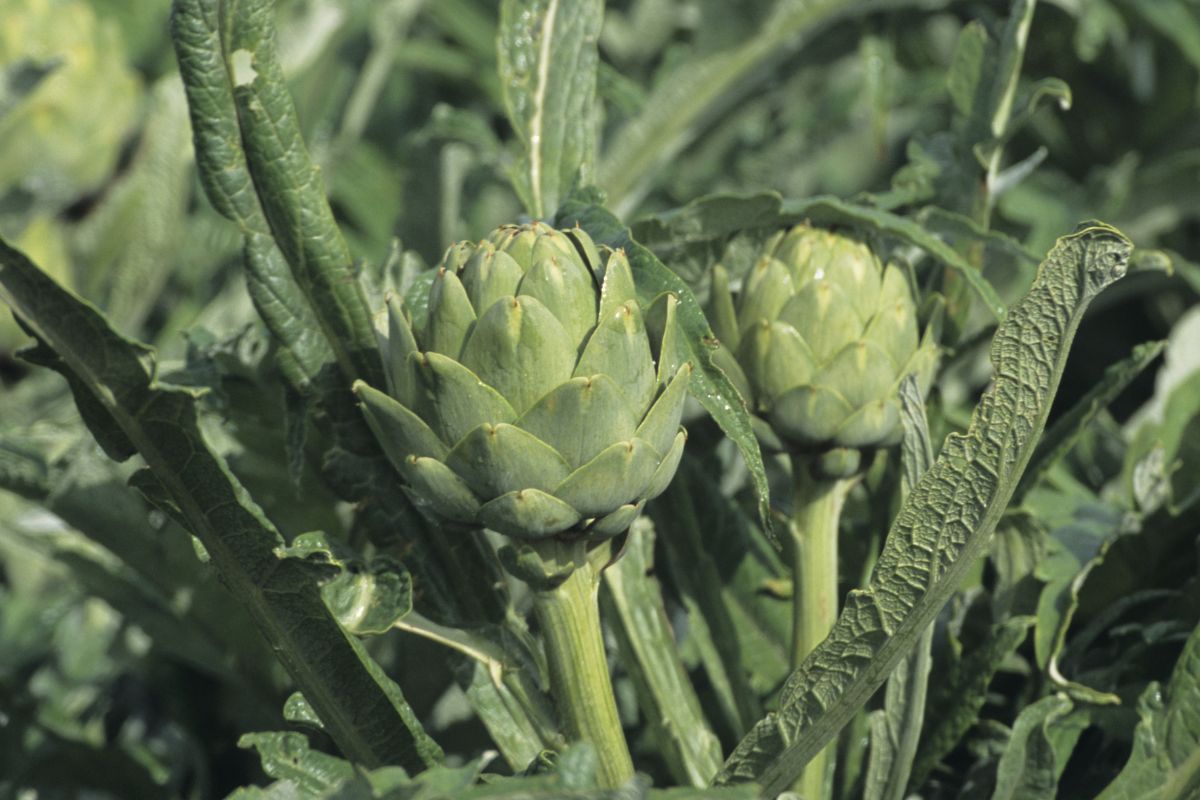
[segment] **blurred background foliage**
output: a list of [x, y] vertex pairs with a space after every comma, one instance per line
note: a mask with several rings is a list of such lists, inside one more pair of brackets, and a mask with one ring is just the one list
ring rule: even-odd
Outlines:
[[[592, 177], [626, 221], [675, 209], [704, 194], [775, 191], [790, 199], [830, 193], [910, 215], [977, 262], [1006, 301], [1021, 295], [1052, 239], [1092, 216], [1117, 225], [1142, 249], [1134, 275], [1102, 296], [1080, 331], [1058, 402], [1058, 416], [1075, 406], [1136, 343], [1170, 338], [1164, 355], [1103, 404], [1000, 528], [992, 554], [939, 622], [931, 708], [914, 784], [926, 797], [986, 796], [1022, 712], [1052, 689], [1080, 701], [1061, 730], [1086, 743], [1053, 767], [1064, 797], [1094, 797], [1125, 762], [1150, 680], [1163, 681], [1200, 614], [1195, 535], [1200, 516], [1200, 316], [1200, 10], [1183, 0], [1047, 0], [1036, 7], [1002, 162], [990, 171], [968, 100], [987, 68], [973, 47], [1001, 35], [1006, 4], [941, 0], [807, 4], [777, 0], [611, 0], [600, 42], [601, 150]], [[198, 561], [189, 537], [127, 487], [128, 470], [103, 458], [58, 379], [30, 369], [12, 354], [27, 339], [6, 312], [0, 324], [0, 529], [0, 798], [31, 787], [42, 797], [70, 797], [81, 785], [109, 797], [219, 797], [262, 776], [257, 757], [235, 746], [240, 732], [276, 729], [289, 682], [215, 578]], [[353, 543], [352, 514], [318, 478], [316, 445], [307, 446], [242, 284], [238, 231], [210, 209], [196, 178], [185, 105], [166, 30], [169, 0], [0, 0], [0, 233], [108, 314], [123, 331], [155, 344], [174, 379], [207, 387], [205, 429], [288, 539], [314, 528]], [[480, 236], [521, 212], [508, 176], [518, 157], [496, 77], [496, 3], [486, 0], [280, 0], [281, 53], [309, 144], [355, 258], [369, 275], [420, 273], [454, 239]], [[705, 540], [698, 573], [716, 579], [753, 702], [712, 713], [726, 751], [787, 673], [785, 571], [741, 504], [742, 469], [715, 429], [697, 418], [681, 479], [655, 508], [667, 609], [700, 694], [711, 701], [725, 632], [711, 630], [686, 543]], [[397, 680], [448, 752], [477, 754], [491, 745], [436, 646], [395, 633], [369, 641], [374, 656]], [[962, 424], [987, 380], [987, 313], [965, 293], [930, 409], [936, 440]], [[868, 564], [895, 495], [895, 471], [879, 467], [857, 491], [843, 535], [850, 564]], [[845, 734], [840, 796], [860, 795], [866, 715]], [[666, 258], [703, 298], [709, 249]], [[645, 733], [624, 671], [617, 681], [631, 730]], [[744, 243], [734, 237], [719, 255], [735, 265]]]

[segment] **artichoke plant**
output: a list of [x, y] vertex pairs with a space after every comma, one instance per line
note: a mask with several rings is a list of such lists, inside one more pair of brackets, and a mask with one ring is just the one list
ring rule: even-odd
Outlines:
[[[794, 487], [788, 533], [794, 587], [792, 662], [795, 667], [827, 636], [838, 616], [838, 525], [845, 498], [857, 480], [863, 452], [897, 443], [902, 435], [898, 390], [904, 377], [915, 374], [922, 394], [926, 393], [937, 363], [936, 325], [919, 335], [916, 304], [904, 272], [893, 263], [885, 266], [866, 244], [850, 237], [802, 224], [771, 237], [748, 276], [735, 306], [726, 272], [714, 266], [709, 312], [715, 332], [727, 349], [717, 350], [717, 361], [749, 402], [760, 439], [766, 446], [791, 453]], [[828, 777], [833, 761], [832, 745], [808, 764], [796, 791], [813, 800], [829, 797]]]
[[354, 386], [368, 422], [417, 506], [449, 527], [485, 527], [505, 535], [511, 543], [500, 552], [507, 569], [530, 584], [546, 647], [551, 686], [569, 734], [596, 746], [603, 782], [616, 788], [632, 777], [632, 765], [612, 693], [597, 607], [598, 571], [611, 555], [608, 541], [627, 530], [646, 502], [664, 491], [677, 469], [687, 435], [679, 425], [692, 366], [675, 357], [674, 299], [666, 295], [663, 331], [652, 344], [637, 301], [629, 262], [622, 251], [601, 252], [581, 229], [562, 232], [538, 223], [500, 228], [478, 244], [461, 243], [448, 249], [431, 289], [425, 317], [414, 321], [398, 297], [389, 298], [380, 333], [387, 382], [386, 393], [359, 382]]
[[[500, 228], [484, 241], [454, 245], [446, 254], [431, 290], [426, 318], [415, 329], [398, 296], [389, 298], [382, 342], [388, 383], [386, 393], [360, 383], [355, 388], [369, 423], [417, 505], [446, 522], [487, 527], [520, 541], [562, 537], [608, 538], [625, 531], [647, 501], [664, 491], [679, 464], [686, 436], [680, 422], [691, 366], [671, 359], [672, 346], [653, 348], [668, 355], [656, 362], [637, 301], [629, 263], [621, 251], [608, 252], [606, 263], [582, 229], [564, 233], [538, 223]], [[664, 336], [673, 337], [673, 320], [669, 318]]]
[[721, 364], [750, 402], [752, 410], [770, 424], [759, 426], [760, 439], [773, 448], [822, 455], [821, 464], [836, 473], [849, 474], [858, 468], [860, 451], [897, 443], [901, 434], [898, 394], [900, 380], [914, 373], [924, 393], [932, 379], [937, 350], [930, 328], [919, 338], [916, 306], [904, 272], [894, 263], [884, 267], [876, 255], [861, 241], [803, 224], [770, 239], [748, 277], [735, 309], [725, 270], [714, 267], [711, 314], [714, 330], [729, 352]]

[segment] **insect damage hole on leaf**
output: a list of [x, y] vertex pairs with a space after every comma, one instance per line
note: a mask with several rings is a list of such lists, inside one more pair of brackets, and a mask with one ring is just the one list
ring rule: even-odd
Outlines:
[[230, 55], [230, 67], [235, 88], [251, 85], [257, 79], [258, 74], [254, 67], [254, 54], [245, 49], [238, 49]]

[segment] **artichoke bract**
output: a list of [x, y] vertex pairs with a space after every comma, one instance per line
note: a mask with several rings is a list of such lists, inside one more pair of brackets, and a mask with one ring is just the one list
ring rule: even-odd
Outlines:
[[587, 537], [601, 539], [624, 533], [647, 501], [664, 491], [678, 466], [687, 435], [679, 424], [692, 366], [675, 358], [674, 300], [668, 297], [663, 335], [652, 346], [636, 296], [630, 267], [623, 251], [600, 251], [582, 230], [561, 231], [536, 223], [498, 228], [484, 242], [455, 244], [447, 251], [431, 288], [426, 316], [416, 327], [399, 296], [389, 296], [380, 338], [387, 379], [386, 393], [360, 382], [354, 387], [368, 422], [417, 507], [439, 520], [488, 528], [519, 540]]
[[735, 307], [725, 270], [714, 267], [710, 315], [715, 333], [730, 351], [719, 363], [747, 398], [753, 412], [769, 422], [769, 431], [759, 426], [760, 437], [775, 448], [820, 454], [840, 453], [851, 470], [859, 462], [857, 451], [896, 443], [901, 435], [898, 390], [901, 379], [915, 372], [924, 394], [932, 379], [938, 350], [930, 329], [918, 336], [917, 311], [905, 273], [895, 264], [884, 266], [867, 245], [850, 237], [802, 224], [772, 237], [746, 279]]

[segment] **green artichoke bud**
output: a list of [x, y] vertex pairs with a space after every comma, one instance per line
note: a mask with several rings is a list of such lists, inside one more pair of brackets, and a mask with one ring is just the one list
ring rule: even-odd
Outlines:
[[893, 263], [885, 267], [866, 245], [852, 238], [801, 224], [772, 238], [747, 277], [735, 307], [727, 276], [720, 266], [714, 268], [709, 314], [716, 334], [729, 350], [716, 359], [749, 401], [752, 411], [770, 424], [758, 426], [765, 444], [776, 448], [825, 455], [833, 472], [851, 472], [857, 467], [860, 450], [897, 443], [901, 435], [898, 388], [903, 377], [915, 373], [924, 394], [932, 380], [938, 352], [929, 328], [922, 339], [918, 334], [917, 311], [905, 273]]
[[399, 297], [389, 297], [380, 337], [388, 385], [386, 394], [359, 382], [354, 386], [368, 422], [415, 503], [433, 517], [454, 523], [484, 526], [516, 539], [539, 540], [554, 536], [604, 538], [624, 532], [648, 500], [663, 492], [676, 471], [687, 435], [679, 424], [692, 366], [675, 358], [674, 298], [666, 297], [666, 331], [657, 339], [657, 365], [636, 296], [629, 264], [622, 251], [601, 253], [582, 230], [562, 232], [538, 223], [500, 228], [481, 243], [457, 243], [447, 251], [430, 292], [427, 318], [415, 331]]

